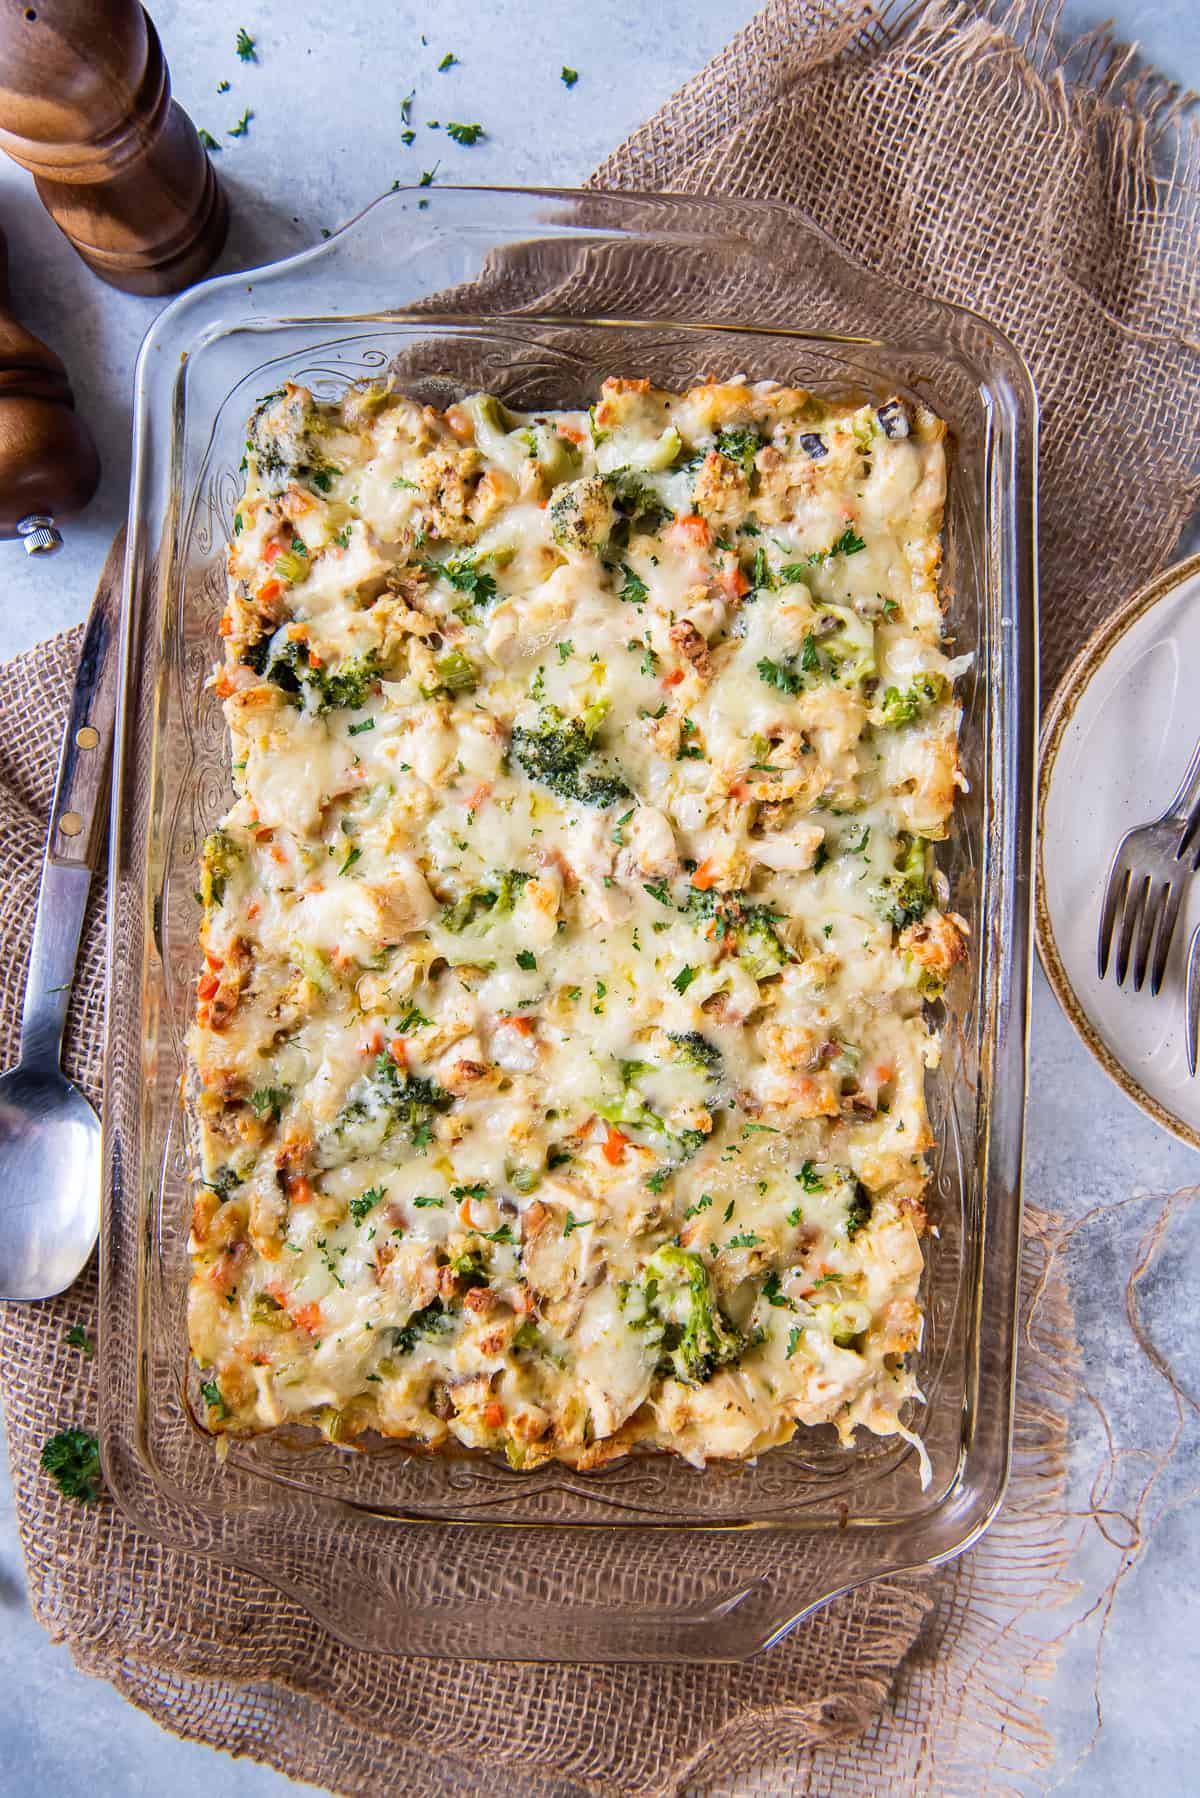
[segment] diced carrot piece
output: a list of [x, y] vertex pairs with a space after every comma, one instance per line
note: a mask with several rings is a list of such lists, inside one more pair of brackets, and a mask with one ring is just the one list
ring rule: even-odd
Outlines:
[[732, 568], [728, 569], [721, 575], [719, 583], [724, 591], [732, 598], [740, 598], [749, 590], [750, 582], [743, 569], [736, 562]]
[[567, 425], [560, 422], [555, 426], [557, 434], [579, 446], [585, 445], [588, 441], [588, 434], [584, 431], [572, 426]]
[[489, 1429], [499, 1429], [503, 1426], [505, 1418], [503, 1405], [498, 1401], [493, 1400], [486, 1405], [483, 1412], [484, 1423]]
[[630, 1139], [612, 1125], [608, 1123], [602, 1151], [606, 1160], [612, 1165], [618, 1165], [623, 1161]]
[[210, 951], [206, 951], [205, 956], [206, 963], [209, 969], [215, 972], [223, 968], [225, 964], [223, 958], [214, 954]]
[[219, 634], [226, 637], [233, 633], [233, 620], [227, 610], [222, 616], [218, 626]]
[[707, 521], [699, 514], [684, 514], [677, 519], [672, 529], [681, 536], [699, 547], [707, 547], [711, 538], [710, 528]]
[[359, 1053], [365, 1055], [377, 1055], [382, 1048], [383, 1040], [381, 1031], [377, 1028], [372, 1030], [360, 1045]]
[[491, 791], [491, 785], [487, 782], [480, 782], [468, 797], [466, 802], [468, 809], [473, 811], [479, 808], [489, 796]]
[[283, 596], [285, 589], [283, 583], [277, 579], [272, 579], [264, 584], [258, 591], [256, 595], [256, 601], [261, 606], [271, 605]]
[[227, 670], [223, 667], [218, 673], [214, 681], [214, 690], [219, 698], [228, 698], [234, 691], [234, 685]]
[[303, 1205], [313, 1202], [316, 1195], [310, 1183], [304, 1175], [295, 1174], [290, 1176], [287, 1181], [287, 1193], [292, 1205]]
[[283, 543], [278, 540], [273, 540], [264, 546], [263, 555], [266, 562], [271, 565], [283, 551]]
[[313, 1335], [317, 1334], [323, 1326], [323, 1319], [319, 1303], [315, 1302], [310, 1302], [298, 1308], [292, 1315], [296, 1324]]
[[261, 909], [259, 902], [256, 900], [251, 900], [247, 905], [245, 909], [245, 914], [248, 921], [251, 921], [258, 917]]
[[699, 864], [691, 878], [691, 884], [700, 891], [707, 891], [714, 885], [719, 875], [719, 867], [709, 858]]
[[535, 1027], [533, 1021], [523, 1014], [502, 1014], [498, 1019], [499, 1023], [512, 1029], [520, 1035], [528, 1037], [534, 1034]]
[[407, 1046], [402, 1037], [397, 1036], [388, 1043], [388, 1052], [396, 1065], [402, 1069], [407, 1068]]
[[473, 437], [473, 425], [469, 415], [458, 406], [451, 406], [445, 412], [443, 416], [448, 427], [454, 435], [464, 442], [470, 441]]
[[685, 677], [685, 671], [681, 669], [674, 669], [667, 673], [660, 682], [661, 688], [673, 688], [682, 682]]
[[207, 1001], [213, 999], [220, 988], [220, 982], [216, 975], [210, 972], [206, 972], [200, 976], [197, 985], [197, 993], [200, 1000]]

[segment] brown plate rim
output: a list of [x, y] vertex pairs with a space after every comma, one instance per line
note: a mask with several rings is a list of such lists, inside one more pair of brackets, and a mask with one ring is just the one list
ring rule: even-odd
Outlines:
[[1040, 733], [1036, 817], [1035, 939], [1041, 965], [1062, 1008], [1083, 1043], [1113, 1082], [1144, 1112], [1176, 1138], [1200, 1151], [1200, 1133], [1151, 1096], [1104, 1044], [1080, 1004], [1060, 956], [1050, 918], [1044, 874], [1045, 808], [1057, 755], [1080, 700], [1100, 665], [1131, 627], [1179, 585], [1200, 575], [1200, 552], [1163, 570], [1098, 625], [1066, 670], [1052, 698]]

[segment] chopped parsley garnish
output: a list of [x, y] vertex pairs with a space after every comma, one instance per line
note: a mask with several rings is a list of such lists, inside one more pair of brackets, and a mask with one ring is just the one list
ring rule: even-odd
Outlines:
[[375, 728], [375, 718], [365, 720], [349, 725], [346, 733], [351, 736], [356, 736], [371, 731]]
[[212, 136], [205, 128], [201, 127], [198, 131], [199, 142], [208, 151], [220, 151], [222, 147], [217, 139]]
[[238, 28], [235, 44], [236, 54], [242, 62], [257, 61], [256, 48], [256, 41], [250, 37], [244, 28]]
[[562, 1233], [564, 1237], [569, 1237], [575, 1230], [588, 1227], [595, 1221], [591, 1219], [576, 1219], [569, 1209], [564, 1222]]
[[793, 1326], [789, 1332], [786, 1350], [786, 1357], [791, 1359], [799, 1345], [802, 1333], [799, 1326]]
[[453, 52], [447, 52], [437, 65], [437, 72], [444, 72], [457, 65], [459, 60]]
[[780, 1278], [777, 1272], [773, 1271], [767, 1275], [762, 1288], [762, 1294], [771, 1306], [778, 1308], [796, 1309], [794, 1302], [782, 1293]]
[[442, 1196], [418, 1195], [412, 1198], [413, 1207], [420, 1209], [429, 1208], [444, 1208], [445, 1200]]
[[264, 1087], [253, 1091], [249, 1098], [249, 1102], [256, 1115], [278, 1123], [290, 1096], [290, 1090], [285, 1088]]
[[797, 696], [803, 689], [803, 679], [783, 664], [768, 658], [761, 658], [757, 664], [757, 671], [761, 679], [769, 686], [792, 697]]
[[560, 78], [566, 88], [571, 89], [577, 82], [579, 78], [578, 71], [565, 65], [561, 69], [560, 74]]
[[685, 1220], [689, 1219], [712, 1207], [714, 1202], [712, 1194], [704, 1194], [696, 1203], [686, 1208], [683, 1215]]
[[795, 1177], [807, 1192], [819, 1192], [825, 1190], [825, 1182], [818, 1173], [814, 1162], [810, 1160], [804, 1160], [800, 1171]]
[[352, 845], [339, 869], [339, 874], [346, 875], [357, 861], [361, 859], [362, 851], [357, 845]]
[[94, 1346], [85, 1329], [79, 1325], [72, 1325], [67, 1332], [66, 1340], [68, 1345], [79, 1350], [86, 1358], [91, 1359], [94, 1355]]
[[350, 1214], [355, 1223], [361, 1223], [372, 1209], [376, 1205], [384, 1198], [384, 1188], [376, 1186], [368, 1189], [359, 1197], [350, 1201], [349, 1208]]
[[623, 581], [620, 596], [622, 600], [637, 606], [644, 604], [648, 597], [648, 587], [638, 574], [626, 563], [620, 564]]
[[673, 978], [671, 984], [680, 995], [684, 994], [692, 982], [697, 978], [698, 970], [690, 965], [684, 965]]
[[255, 115], [250, 109], [246, 109], [234, 127], [230, 128], [227, 134], [232, 138], [241, 138], [247, 136], [250, 122]]
[[532, 971], [536, 969], [537, 965], [536, 957], [532, 951], [523, 949], [516, 953], [516, 964], [526, 971]]
[[427, 1017], [416, 1007], [412, 1005], [396, 1026], [397, 1035], [405, 1035], [418, 1028], [427, 1028], [431, 1026], [431, 1020]]
[[761, 1239], [755, 1232], [748, 1230], [731, 1237], [726, 1245], [729, 1248], [751, 1248], [759, 1245]]
[[480, 124], [466, 124], [455, 122], [448, 122], [446, 127], [447, 133], [453, 141], [465, 146], [474, 146], [485, 134], [483, 128]]
[[427, 187], [431, 186], [440, 165], [440, 161], [435, 164], [433, 168], [428, 170], [422, 171], [418, 185], [421, 187]]
[[644, 889], [650, 896], [666, 907], [673, 909], [673, 902], [669, 889], [661, 882], [643, 883]]

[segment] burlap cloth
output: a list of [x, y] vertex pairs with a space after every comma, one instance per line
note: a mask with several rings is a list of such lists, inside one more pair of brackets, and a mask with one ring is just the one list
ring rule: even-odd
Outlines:
[[[1062, 1261], [1069, 1233], [1039, 1211], [1029, 1221], [1014, 1479], [1003, 1516], [978, 1548], [935, 1577], [886, 1580], [831, 1605], [779, 1647], [743, 1668], [567, 1668], [400, 1662], [344, 1649], [292, 1603], [249, 1575], [166, 1551], [132, 1530], [107, 1501], [86, 1510], [61, 1499], [36, 1468], [40, 1445], [58, 1426], [95, 1421], [94, 1367], [65, 1341], [70, 1323], [95, 1327], [95, 1276], [51, 1304], [0, 1307], [0, 1379], [32, 1607], [84, 1670], [101, 1675], [174, 1732], [254, 1757], [341, 1794], [529, 1794], [531, 1798], [695, 1790], [769, 1794], [1027, 1789], [1051, 1755], [1037, 1716], [1056, 1651], [1051, 1615], [1079, 1601], [1067, 1567], [1080, 1535], [1064, 1497], [1064, 1450], [1078, 1363]], [[1050, 683], [1097, 618], [1165, 561], [1196, 502], [1200, 359], [1200, 156], [1181, 98], [1157, 76], [1132, 74], [1128, 56], [1100, 33], [1063, 51], [1047, 6], [836, 7], [813, 0], [776, 0], [595, 174], [599, 186], [724, 192], [793, 202], [861, 257], [902, 282], [977, 307], [1009, 331], [1031, 365], [1043, 404], [1043, 674]], [[79, 632], [39, 646], [0, 671], [0, 1056], [13, 1055], [42, 835]], [[94, 1099], [102, 1082], [102, 906], [93, 905], [70, 1022], [66, 1064]], [[1107, 1504], [1101, 1491], [1093, 1506], [1125, 1572], [1136, 1543], [1141, 1503]]]

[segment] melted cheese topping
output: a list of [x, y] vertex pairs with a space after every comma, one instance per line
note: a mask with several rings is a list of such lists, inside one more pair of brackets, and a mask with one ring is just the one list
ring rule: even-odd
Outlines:
[[923, 1078], [939, 1051], [923, 1010], [964, 944], [931, 853], [952, 812], [958, 719], [937, 594], [944, 471], [941, 422], [899, 403], [841, 409], [776, 385], [707, 384], [680, 396], [610, 379], [592, 412], [515, 416], [485, 395], [438, 413], [376, 386], [330, 406], [291, 386], [261, 402], [251, 422], [217, 689], [225, 701], [238, 797], [202, 859], [204, 961], [190, 1045], [203, 1170], [193, 1216], [190, 1328], [210, 1429], [248, 1433], [298, 1419], [348, 1442], [369, 1429], [435, 1446], [503, 1447], [518, 1467], [556, 1458], [589, 1468], [642, 1444], [704, 1459], [752, 1456], [811, 1424], [894, 1433], [915, 1387], [928, 1134]]

